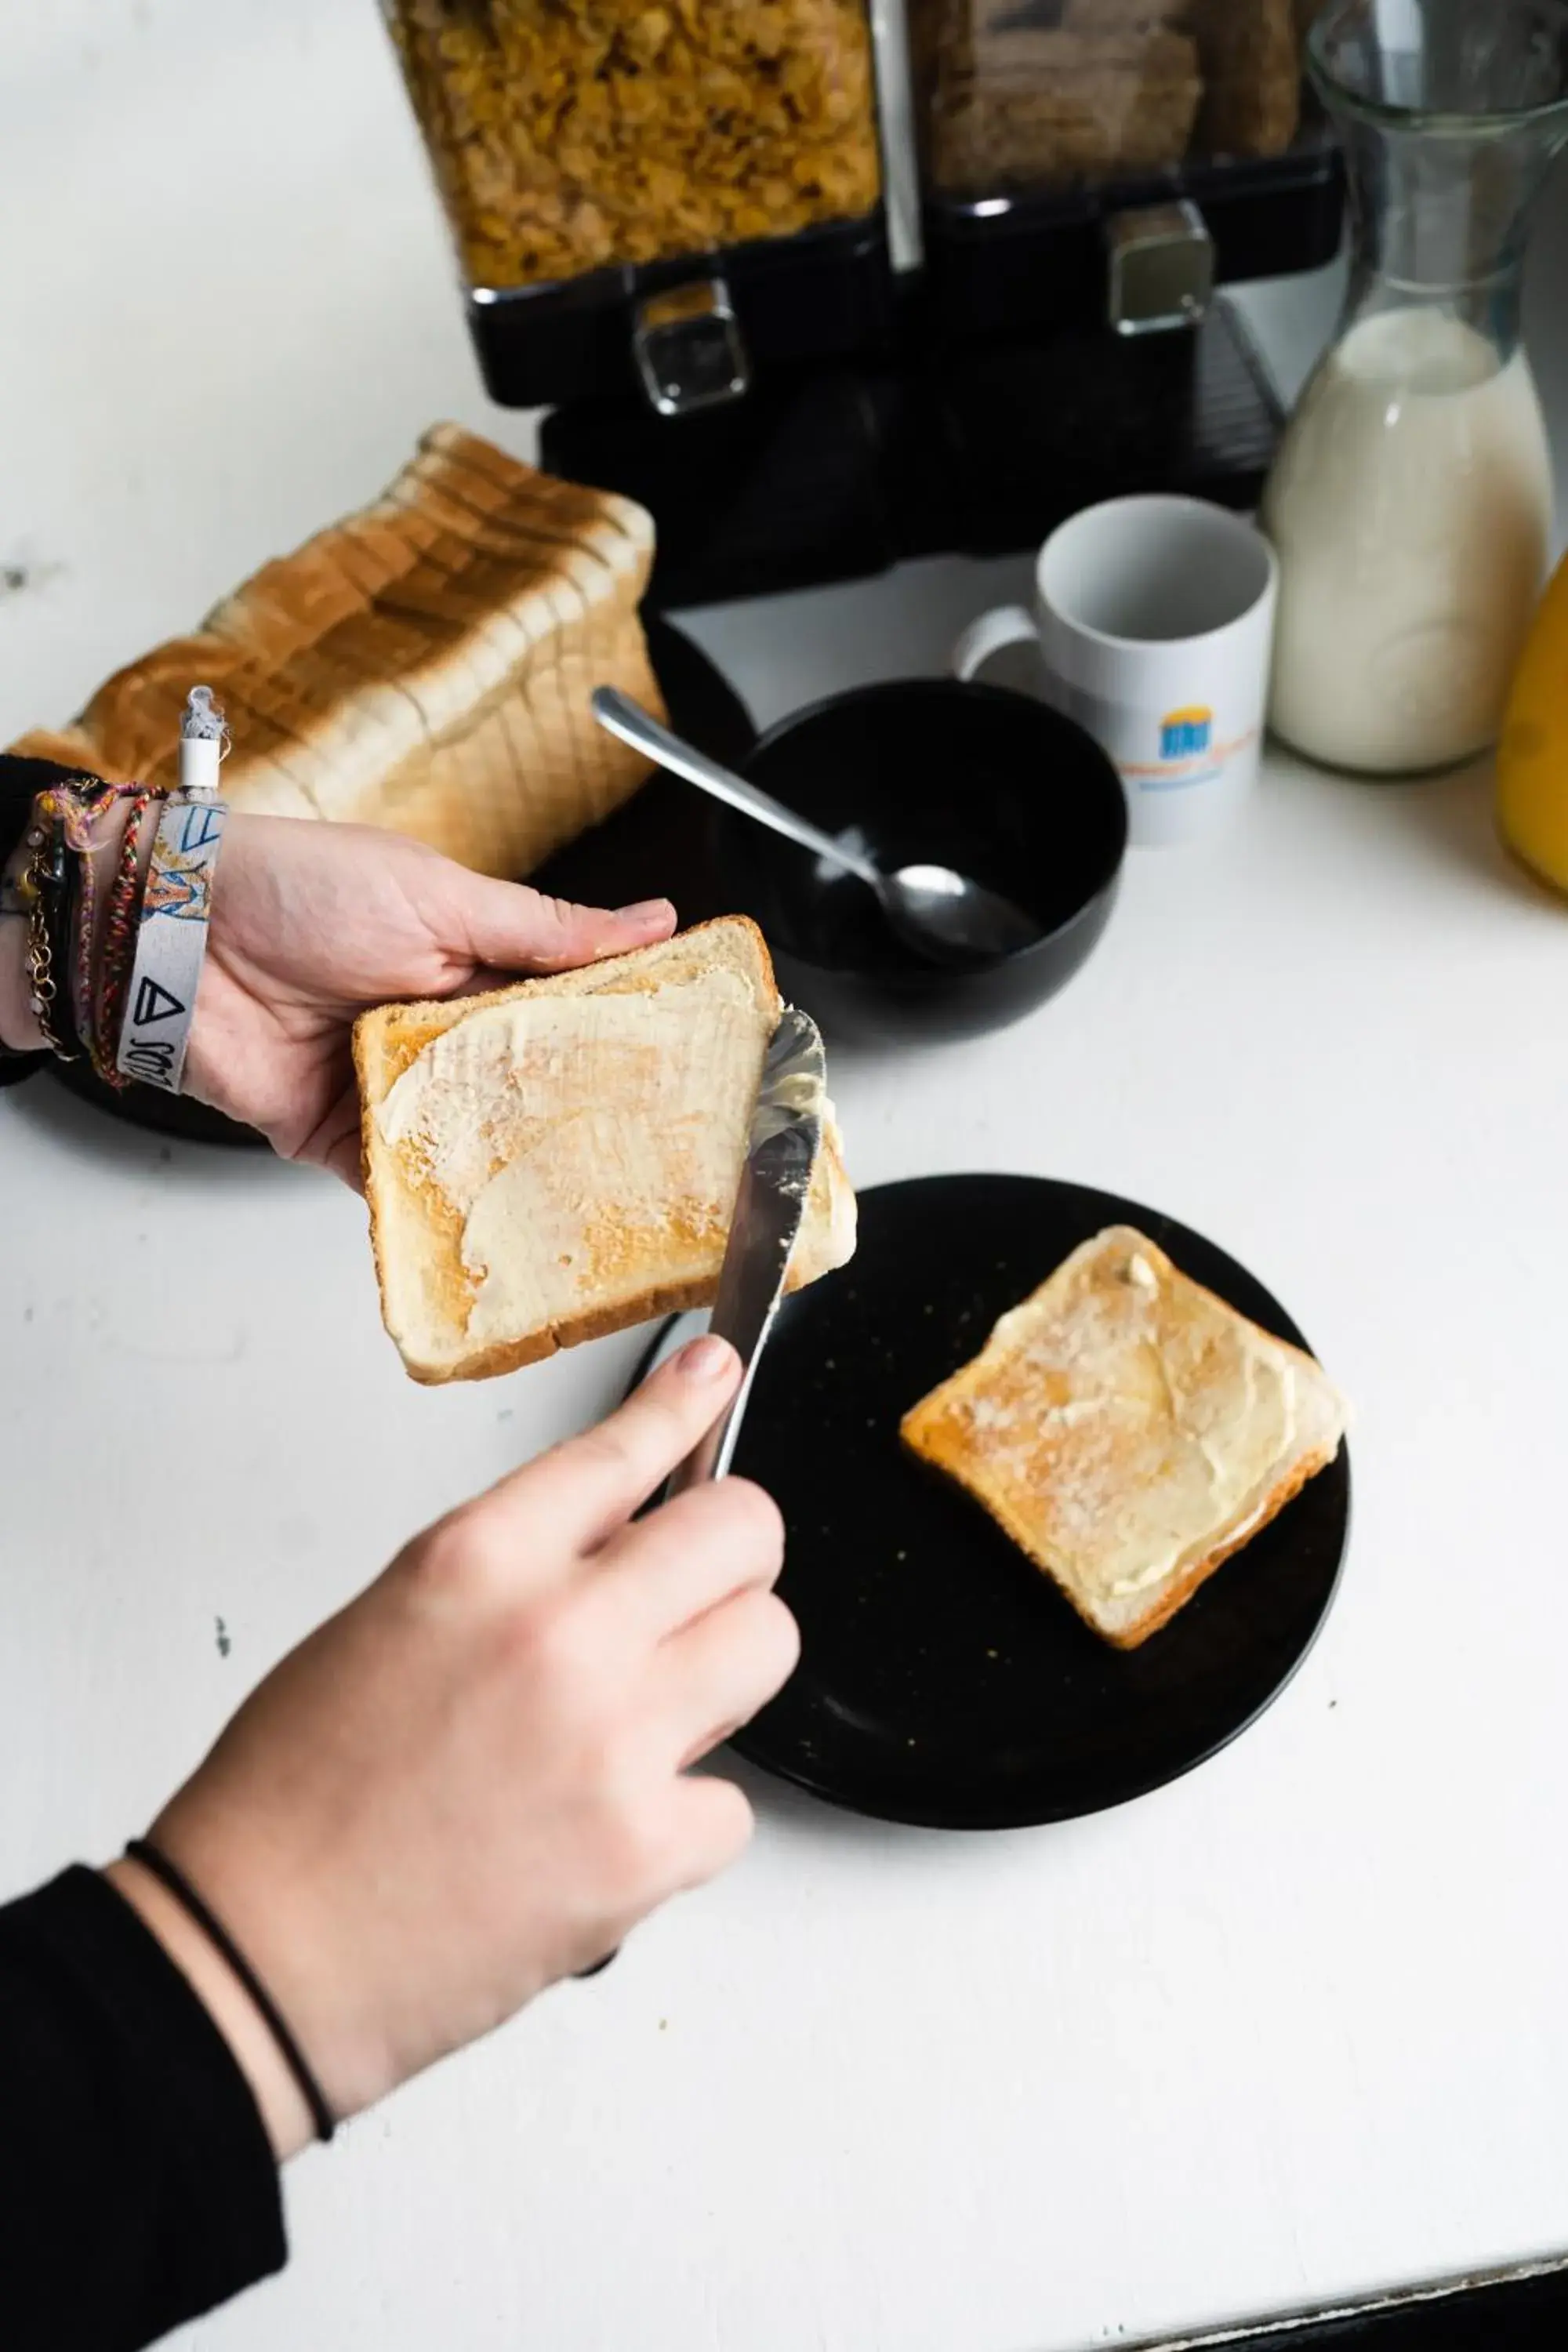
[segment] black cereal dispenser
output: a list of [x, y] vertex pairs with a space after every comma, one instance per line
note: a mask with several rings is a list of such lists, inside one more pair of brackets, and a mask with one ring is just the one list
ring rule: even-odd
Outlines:
[[528, 406], [622, 396], [678, 418], [744, 396], [769, 366], [838, 356], [862, 347], [889, 296], [870, 26], [859, 0], [384, 0], [384, 8], [459, 254], [481, 367], [491, 395], [502, 404]]
[[910, 554], [1021, 550], [1087, 499], [1134, 488], [1183, 488], [1240, 503], [1257, 498], [1280, 425], [1273, 393], [1219, 287], [1320, 265], [1336, 251], [1342, 214], [1337, 155], [1302, 87], [1301, 45], [1314, 0], [383, 0], [457, 247], [486, 388], [502, 405], [548, 406], [541, 452], [553, 469], [629, 493], [652, 509], [660, 531], [655, 601], [695, 602], [869, 572]]

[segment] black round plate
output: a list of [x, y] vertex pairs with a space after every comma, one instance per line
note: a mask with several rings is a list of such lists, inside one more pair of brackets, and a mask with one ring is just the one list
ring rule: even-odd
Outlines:
[[1157, 1241], [1182, 1269], [1279, 1338], [1306, 1346], [1295, 1324], [1249, 1273], [1200, 1235], [1137, 1204], [1066, 1183], [1016, 1177], [967, 1176], [900, 1182], [862, 1195], [859, 1251], [849, 1266], [786, 1303], [759, 1368], [734, 1465], [776, 1496], [789, 1528], [782, 1591], [802, 1626], [803, 1661], [786, 1690], [731, 1744], [750, 1761], [838, 1805], [889, 1821], [955, 1829], [1018, 1827], [1076, 1817], [1132, 1799], [1188, 1771], [1239, 1735], [1284, 1687], [1311, 1644], [1335, 1593], [1348, 1532], [1350, 1478], [1345, 1452], [1141, 1649], [1122, 1654], [1103, 1643], [975, 1503], [905, 1452], [898, 1433], [902, 1412], [980, 1349], [998, 1316], [1023, 1298], [1077, 1245], [1110, 1223], [1131, 1223]]
[[[677, 897], [684, 922], [721, 911], [705, 882], [696, 886], [700, 906], [682, 886], [706, 855], [700, 795], [658, 774], [620, 811], [566, 846], [529, 878], [551, 894], [598, 905], [626, 905], [654, 895]], [[648, 615], [645, 625], [650, 659], [676, 730], [728, 764], [742, 763], [757, 732], [745, 706], [709, 657], [689, 638], [658, 615]], [[85, 1102], [128, 1124], [184, 1140], [265, 1150], [265, 1137], [198, 1101], [135, 1084], [120, 1093], [103, 1086], [87, 1062], [46, 1064], [47, 1072]]]

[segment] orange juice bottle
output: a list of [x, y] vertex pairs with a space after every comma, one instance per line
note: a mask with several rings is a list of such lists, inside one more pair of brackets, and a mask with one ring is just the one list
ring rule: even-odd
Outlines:
[[1498, 757], [1499, 814], [1503, 838], [1515, 854], [1556, 888], [1568, 893], [1568, 562], [1564, 562], [1546, 594], [1513, 683]]

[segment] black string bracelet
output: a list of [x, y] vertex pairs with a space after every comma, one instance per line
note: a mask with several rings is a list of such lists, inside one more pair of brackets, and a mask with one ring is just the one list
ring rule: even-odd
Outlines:
[[160, 1850], [145, 1840], [136, 1839], [127, 1844], [124, 1854], [148, 1871], [191, 1916], [230, 1967], [265, 2021], [300, 2092], [310, 2115], [317, 2140], [324, 2144], [331, 2141], [336, 2121], [314, 2074], [277, 2006], [234, 1940], [185, 1876]]

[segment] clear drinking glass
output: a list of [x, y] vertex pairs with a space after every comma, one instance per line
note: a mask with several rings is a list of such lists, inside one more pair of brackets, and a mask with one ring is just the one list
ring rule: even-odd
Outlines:
[[1552, 483], [1545, 425], [1521, 335], [1522, 273], [1531, 209], [1552, 160], [1568, 137], [1568, 6], [1561, 0], [1331, 0], [1309, 38], [1309, 69], [1343, 139], [1351, 185], [1353, 247], [1350, 297], [1337, 340], [1301, 398], [1266, 493], [1262, 519], [1281, 560], [1281, 596], [1271, 716], [1276, 733], [1305, 755], [1352, 772], [1390, 774], [1428, 771], [1470, 759], [1496, 741], [1510, 682], [1542, 590], [1551, 541]]

